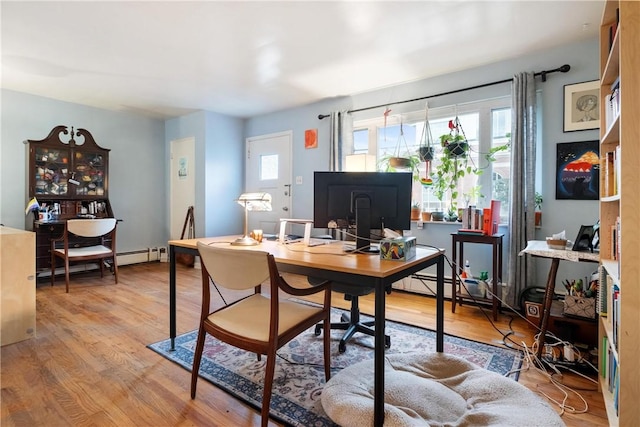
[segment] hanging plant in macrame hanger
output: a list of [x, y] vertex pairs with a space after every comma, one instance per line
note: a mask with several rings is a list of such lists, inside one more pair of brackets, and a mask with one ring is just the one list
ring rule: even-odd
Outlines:
[[[409, 149], [404, 135], [402, 119], [401, 117], [400, 132], [395, 149], [393, 156], [389, 158], [389, 165], [395, 168], [404, 169], [412, 169], [414, 166], [411, 159]], [[404, 145], [405, 149], [406, 156], [401, 156], [400, 150], [402, 145]]]
[[456, 115], [455, 119], [449, 121], [449, 125], [450, 132], [447, 134], [441, 135], [440, 140], [442, 147], [449, 156], [454, 158], [463, 156], [467, 153], [468, 147], [468, 142], [462, 128], [462, 125], [457, 115]]
[[418, 152], [421, 161], [426, 162], [433, 160], [434, 149], [433, 144], [433, 139], [428, 118], [428, 102], [425, 107], [425, 119], [419, 147]]
[[428, 101], [425, 105], [425, 117], [423, 129], [418, 152], [421, 161], [425, 162], [425, 177], [420, 179], [421, 183], [425, 186], [430, 186], [434, 183], [431, 177], [431, 162], [434, 156], [434, 151], [433, 140], [428, 117]]

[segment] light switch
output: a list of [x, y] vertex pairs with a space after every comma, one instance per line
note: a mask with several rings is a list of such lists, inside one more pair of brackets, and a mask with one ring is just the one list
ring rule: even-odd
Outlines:
[[296, 176], [295, 181], [297, 186], [298, 185], [302, 185], [303, 181], [302, 176]]

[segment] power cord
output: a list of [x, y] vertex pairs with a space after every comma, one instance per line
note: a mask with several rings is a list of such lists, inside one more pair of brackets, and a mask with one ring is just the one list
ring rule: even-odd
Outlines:
[[[562, 393], [563, 398], [559, 400], [555, 399], [547, 393], [539, 389], [537, 391], [546, 398], [558, 406], [561, 410], [560, 417], [566, 412], [576, 414], [588, 412], [589, 405], [579, 391], [593, 391], [589, 389], [575, 389], [564, 384], [555, 377], [563, 375], [560, 369], [565, 370], [581, 377], [597, 385], [597, 381], [565, 364], [553, 363], [554, 355], [556, 360], [566, 351], [574, 355], [575, 362], [591, 368], [597, 373], [597, 368], [583, 356], [582, 352], [571, 343], [560, 339], [550, 332], [545, 333], [545, 347], [550, 349], [551, 360], [545, 360], [537, 357], [537, 345], [541, 331], [538, 325], [534, 324], [494, 293], [487, 287], [487, 291], [490, 297], [494, 297], [500, 301], [502, 305], [539, 331], [534, 337], [534, 343], [530, 349], [525, 342], [517, 343], [510, 336], [515, 334], [512, 328], [512, 324], [515, 318], [510, 315], [509, 326], [509, 332], [505, 333], [498, 328], [482, 305], [469, 290], [461, 277], [457, 275], [458, 282], [466, 291], [469, 296], [476, 304], [492, 326], [503, 338], [503, 345], [508, 348], [514, 348], [506, 343], [507, 340], [523, 350], [523, 364], [521, 368], [509, 371], [504, 375], [508, 377], [514, 373], [532, 369], [544, 375], [554, 387]], [[577, 396], [584, 406], [582, 410], [568, 404], [567, 402], [571, 394]], [[459, 271], [457, 264], [453, 262], [445, 255], [445, 259], [453, 271]], [[424, 279], [414, 275], [432, 294], [436, 294], [427, 284]], [[555, 348], [562, 348], [562, 353], [556, 355]], [[431, 248], [440, 249], [430, 245], [419, 245]], [[555, 341], [547, 343], [547, 338]], [[456, 290], [452, 289], [454, 299]], [[547, 367], [553, 371], [553, 373], [548, 372]]]
[[[459, 275], [457, 275], [457, 280], [467, 293], [476, 305], [480, 308], [482, 313], [497, 333], [498, 332], [502, 337], [503, 346], [514, 350], [514, 346], [521, 347], [521, 345], [510, 338], [511, 335], [516, 335], [512, 328], [513, 319], [510, 315], [509, 328], [509, 332], [504, 332], [496, 326], [491, 317], [480, 303], [469, 291], [465, 283]], [[417, 278], [432, 294], [437, 295], [427, 284], [424, 279], [418, 276], [413, 277]], [[452, 270], [453, 271], [458, 271], [458, 268], [453, 269], [455, 264], [457, 268], [456, 263], [451, 261], [445, 254], [444, 256], [446, 261]], [[440, 250], [441, 249], [431, 245], [422, 244], [418, 246]], [[507, 341], [511, 342], [513, 345], [507, 345]], [[509, 305], [503, 302], [508, 307], [513, 310]], [[452, 289], [452, 293], [456, 291]]]

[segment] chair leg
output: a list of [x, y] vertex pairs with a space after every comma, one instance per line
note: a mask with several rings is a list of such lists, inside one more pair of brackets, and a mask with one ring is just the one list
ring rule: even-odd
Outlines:
[[55, 257], [54, 252], [52, 249], [51, 254], [51, 275], [50, 279], [51, 283], [51, 286], [54, 286], [55, 275], [56, 259], [56, 255]]
[[267, 361], [265, 373], [265, 378], [263, 386], [263, 397], [261, 415], [261, 427], [267, 427], [268, 423], [270, 406], [270, 402], [272, 393], [272, 388], [275, 371], [276, 358], [275, 349], [267, 355]]
[[68, 258], [65, 258], [65, 273], [66, 289], [66, 293], [69, 293], [69, 262]]
[[191, 398], [194, 399], [196, 395], [196, 389], [200, 365], [203, 352], [204, 345], [206, 332], [204, 330], [202, 326], [200, 326], [197, 341], [196, 348], [194, 353], [194, 357], [192, 369], [191, 388]]
[[115, 282], [117, 285], [118, 281], [118, 268], [117, 261], [115, 253], [113, 259], [113, 264], [112, 264], [115, 278]]

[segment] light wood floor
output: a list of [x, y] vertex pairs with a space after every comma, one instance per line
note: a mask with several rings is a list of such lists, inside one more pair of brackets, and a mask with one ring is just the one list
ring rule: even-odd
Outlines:
[[[70, 294], [65, 293], [63, 280], [58, 280], [54, 288], [43, 282], [37, 288], [37, 338], [1, 347], [1, 423], [2, 427], [19, 426], [251, 426], [260, 425], [259, 412], [204, 381], [199, 381], [196, 400], [189, 397], [190, 373], [148, 349], [146, 345], [168, 337], [168, 263], [150, 263], [120, 267], [120, 284], [114, 285], [112, 276], [100, 279], [99, 274], [91, 273], [72, 278]], [[448, 301], [445, 306], [445, 332], [496, 345], [503, 339], [478, 308], [463, 306], [453, 315]], [[430, 328], [435, 326], [435, 299], [399, 292], [388, 295], [387, 318]], [[178, 266], [178, 334], [197, 328], [200, 302], [200, 270]], [[592, 383], [565, 376], [560, 380], [579, 388], [589, 407], [586, 414], [564, 414], [563, 418], [568, 426], [602, 426], [607, 424], [602, 399]], [[560, 401], [563, 397], [542, 374], [529, 370], [521, 374], [519, 382], [537, 392], [547, 392]], [[531, 331], [522, 320], [512, 321], [516, 341], [532, 342]], [[509, 316], [502, 315], [496, 327], [504, 332], [509, 330]], [[362, 311], [372, 313], [372, 298], [365, 297], [361, 305]], [[566, 404], [582, 409], [585, 405], [572, 394]], [[348, 307], [340, 294], [333, 298], [336, 306]]]

